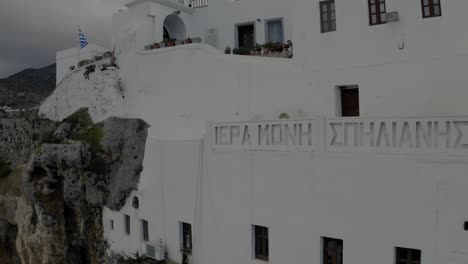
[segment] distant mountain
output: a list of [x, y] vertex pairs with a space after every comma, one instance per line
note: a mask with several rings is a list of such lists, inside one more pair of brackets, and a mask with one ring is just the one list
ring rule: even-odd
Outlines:
[[56, 80], [56, 65], [53, 64], [40, 69], [25, 69], [7, 78], [0, 79], [0, 107], [7, 106], [17, 109], [23, 109], [37, 106], [49, 95], [50, 95], [55, 88]]

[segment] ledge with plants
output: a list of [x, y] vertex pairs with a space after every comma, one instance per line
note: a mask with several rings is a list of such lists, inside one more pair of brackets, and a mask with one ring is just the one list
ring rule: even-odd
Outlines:
[[146, 45], [144, 48], [146, 51], [151, 50], [169, 47], [173, 47], [173, 46], [189, 44], [193, 43], [192, 39], [189, 37], [184, 40], [180, 41], [176, 40], [178, 39], [171, 38], [167, 39], [167, 38], [160, 42], [154, 42], [156, 43]]
[[[248, 48], [236, 48], [232, 49], [232, 54], [237, 55], [247, 55], [256, 56], [271, 57], [288, 58], [292, 58], [293, 55], [292, 50], [292, 42], [288, 40], [286, 43], [282, 43], [276, 42], [277, 43], [269, 42], [261, 45], [257, 43], [254, 47]], [[227, 46], [224, 51], [225, 54], [231, 54], [231, 50], [230, 46]]]

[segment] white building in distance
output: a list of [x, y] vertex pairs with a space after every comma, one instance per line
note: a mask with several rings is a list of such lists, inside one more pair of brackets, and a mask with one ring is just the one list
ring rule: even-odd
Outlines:
[[[122, 116], [142, 118], [151, 125], [139, 187], [119, 212], [104, 209], [104, 231], [112, 252], [138, 252], [177, 263], [214, 264], [302, 263], [321, 264], [468, 264], [468, 88], [468, 34], [464, 34], [468, 19], [465, 14], [468, 4], [467, 0], [296, 0], [290, 1], [268, 0], [207, 0], [136, 0], [113, 17], [113, 34], [122, 85], [125, 89]], [[244, 54], [259, 44], [273, 42], [286, 43], [289, 39], [291, 59], [262, 55], [250, 56], [223, 54], [226, 46]], [[200, 39], [202, 43], [179, 44], [187, 38]], [[173, 46], [166, 39], [176, 39], [179, 45]]]

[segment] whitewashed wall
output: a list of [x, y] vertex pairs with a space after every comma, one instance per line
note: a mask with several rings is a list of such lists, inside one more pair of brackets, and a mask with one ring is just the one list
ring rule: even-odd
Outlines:
[[126, 86], [126, 112], [132, 115], [139, 115], [155, 126], [153, 131], [158, 137], [175, 139], [188, 138], [200, 138], [203, 133], [205, 120], [248, 120], [275, 119], [285, 111], [292, 118], [312, 117], [317, 115], [336, 116], [338, 107], [336, 85], [359, 84], [361, 115], [370, 117], [389, 116], [464, 115], [468, 114], [468, 108], [464, 98], [468, 97], [468, 90], [463, 87], [468, 81], [468, 77], [463, 70], [468, 59], [464, 56], [426, 61], [412, 60], [394, 64], [386, 64], [369, 68], [354, 67], [329, 71], [320, 71], [306, 72], [296, 65], [294, 60], [230, 55], [226, 55], [203, 45], [194, 44], [138, 53], [121, 63], [123, 80]]
[[[169, 258], [179, 263], [181, 263], [179, 222], [194, 224], [196, 215], [197, 191], [198, 187], [197, 182], [200, 171], [200, 162], [201, 144], [199, 140], [181, 141], [161, 141], [150, 138], [147, 142], [144, 164], [144, 169], [137, 191], [133, 192], [122, 210], [118, 212], [114, 212], [108, 209], [104, 209], [104, 221], [105, 233], [114, 252], [125, 252], [129, 254], [137, 252], [144, 253], [146, 249], [142, 233], [141, 219], [147, 220], [149, 224], [149, 243], [156, 246], [161, 240], [167, 247]], [[124, 231], [124, 214], [131, 216], [131, 234], [127, 235]], [[134, 196], [139, 198], [139, 209], [132, 208], [132, 200]], [[110, 220], [114, 220], [114, 230], [110, 230]]]
[[[351, 264], [366, 263], [393, 263], [395, 246], [422, 249], [422, 262], [430, 264], [448, 263], [459, 264], [468, 262], [468, 233], [463, 230], [463, 224], [468, 218], [467, 195], [468, 180], [466, 176], [468, 154], [466, 146], [463, 153], [457, 152], [440, 153], [428, 150], [423, 154], [397, 154], [387, 148], [364, 152], [354, 149], [341, 153], [328, 149], [332, 133], [324, 119], [318, 118], [313, 124], [313, 148], [305, 151], [269, 151], [252, 149], [244, 151], [232, 146], [217, 151], [209, 132], [203, 140], [148, 142], [142, 178], [137, 195], [140, 199], [140, 209], [134, 210], [129, 204], [120, 212], [105, 212], [105, 219], [115, 219], [115, 230], [106, 230], [112, 250], [128, 252], [143, 251], [139, 218], [150, 222], [150, 242], [154, 244], [161, 239], [166, 243], [170, 259], [180, 262], [179, 221], [191, 223], [194, 231], [194, 263], [262, 263], [253, 259], [251, 225], [268, 226], [270, 242], [270, 263], [321, 263], [321, 236], [344, 239], [344, 261]], [[132, 217], [132, 236], [123, 235], [123, 212]], [[255, 124], [272, 124], [286, 121], [270, 121]], [[341, 119], [347, 121], [366, 121], [361, 119]], [[397, 119], [402, 122], [411, 122], [406, 119]]]
[[[400, 15], [400, 21], [376, 26], [369, 26], [368, 7], [366, 0], [336, 0], [337, 31], [321, 34], [320, 29], [319, 0], [308, 1], [296, 0], [291, 3], [293, 12], [293, 37], [298, 57], [296, 59], [300, 65], [310, 71], [346, 70], [352, 68], [371, 68], [416, 62], [426, 65], [432, 62], [457, 57], [462, 57], [468, 55], [468, 48], [465, 44], [468, 40], [467, 34], [461, 34], [466, 23], [464, 12], [468, 7], [468, 2], [463, 0], [441, 0], [442, 10], [442, 16], [422, 19], [421, 1], [393, 0], [386, 0], [387, 11], [398, 11]], [[400, 41], [405, 42], [405, 48], [401, 50], [397, 47]], [[388, 76], [395, 76], [392, 70], [388, 70]]]
[[[258, 263], [252, 258], [251, 225], [264, 225], [270, 228], [270, 263], [320, 263], [320, 236], [329, 236], [344, 239], [344, 263], [393, 263], [395, 246], [421, 249], [424, 264], [463, 264], [468, 262], [468, 234], [461, 229], [468, 216], [466, 186], [467, 157], [457, 152], [428, 153], [406, 149], [382, 150], [347, 148], [334, 148], [325, 145], [333, 137], [323, 116], [331, 122], [338, 114], [337, 85], [359, 85], [361, 115], [365, 117], [390, 117], [396, 119], [409, 116], [429, 117], [436, 120], [438, 116], [467, 116], [468, 78], [466, 71], [468, 48], [462, 26], [467, 23], [463, 11], [468, 7], [465, 0], [442, 1], [442, 17], [421, 19], [420, 1], [387, 1], [387, 10], [400, 12], [401, 22], [369, 27], [366, 0], [337, 1], [337, 31], [325, 34], [319, 33], [318, 1], [300, 1], [270, 4], [274, 6], [291, 5], [291, 22], [294, 56], [293, 60], [226, 55], [205, 45], [195, 44], [145, 52], [141, 52], [137, 31], [127, 35], [119, 57], [122, 81], [126, 87], [125, 112], [127, 116], [141, 117], [151, 125], [150, 134], [156, 143], [148, 143], [143, 173], [139, 190], [141, 209], [135, 213], [128, 204], [121, 212], [105, 212], [117, 221], [123, 221], [122, 211], [133, 213], [132, 219], [145, 218], [150, 222], [150, 239], [156, 241], [162, 237], [167, 242], [170, 258], [180, 261], [178, 238], [178, 221], [188, 221], [194, 225], [194, 264], [233, 264]], [[284, 111], [294, 118], [314, 118], [320, 115], [315, 151], [254, 152], [236, 149], [210, 150], [207, 121], [236, 121], [276, 119]], [[282, 16], [282, 8], [270, 9], [260, 2], [250, 3], [241, 1], [208, 3], [216, 12], [205, 9], [197, 10], [193, 18], [199, 25], [200, 34], [212, 27], [219, 27], [219, 49], [234, 42], [234, 24], [260, 18]], [[106, 233], [116, 250], [134, 251], [142, 247], [141, 238], [123, 236], [123, 227], [116, 224], [116, 230]], [[399, 41], [405, 41], [405, 49], [398, 50]], [[201, 152], [199, 142], [203, 137], [205, 144]], [[201, 159], [201, 170], [195, 163]]]

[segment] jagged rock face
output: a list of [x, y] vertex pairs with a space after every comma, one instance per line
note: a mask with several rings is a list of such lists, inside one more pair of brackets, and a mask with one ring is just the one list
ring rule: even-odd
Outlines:
[[[49, 133], [50, 137], [40, 143], [39, 147], [30, 153], [29, 161], [22, 174], [22, 194], [12, 198], [0, 197], [0, 218], [8, 223], [9, 236], [4, 245], [10, 245], [12, 236], [16, 236], [16, 256], [12, 254], [8, 263], [17, 263], [18, 256], [24, 264], [105, 263], [106, 242], [103, 238], [102, 215], [103, 206], [118, 209], [122, 206], [129, 193], [136, 188], [141, 170], [148, 125], [141, 120], [131, 119], [110, 118], [98, 124], [93, 124], [86, 110], [81, 110], [58, 125]], [[0, 244], [0, 256], [4, 253]]]
[[2, 250], [0, 250], [0, 260], [4, 263], [20, 264], [21, 262], [16, 250], [15, 241], [18, 231], [17, 226], [5, 220], [0, 220], [0, 245], [2, 245]]

